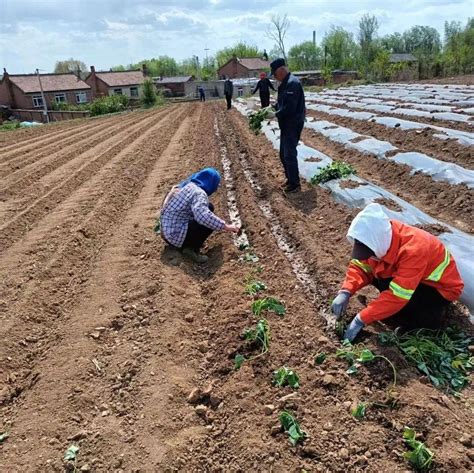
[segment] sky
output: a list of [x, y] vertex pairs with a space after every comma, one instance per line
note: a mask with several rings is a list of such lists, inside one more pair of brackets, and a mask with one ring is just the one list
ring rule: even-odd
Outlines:
[[83, 61], [88, 66], [95, 65], [96, 69], [107, 70], [114, 65], [135, 63], [141, 60], [167, 54], [179, 60], [196, 55], [200, 58], [242, 40], [270, 51], [274, 45], [267, 35], [272, 14], [287, 14], [290, 21], [286, 44], [288, 49], [292, 45], [312, 38], [312, 31], [316, 30], [318, 44], [332, 25], [341, 26], [356, 34], [359, 17], [366, 13], [376, 15], [380, 24], [379, 35], [403, 31], [414, 25], [427, 25], [437, 28], [442, 35], [444, 20], [459, 20], [465, 23], [470, 16], [474, 16], [474, 0], [237, 0], [0, 0], [0, 73], [4, 67], [11, 73], [31, 73], [37, 68], [46, 72], [52, 72], [56, 61], [72, 57]]

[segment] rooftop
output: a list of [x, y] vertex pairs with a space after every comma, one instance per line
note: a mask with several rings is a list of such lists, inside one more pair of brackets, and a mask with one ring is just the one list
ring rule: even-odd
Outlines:
[[[40, 74], [41, 84], [44, 92], [50, 92], [74, 90], [89, 89], [91, 87], [73, 73], [65, 73], [63, 74]], [[40, 92], [41, 90], [37, 74], [26, 74], [24, 75], [9, 75], [10, 80], [25, 93], [33, 93]]]
[[[97, 77], [110, 87], [137, 85], [142, 84], [146, 78], [142, 70], [131, 70], [127, 71], [115, 71], [97, 72], [95, 73]], [[86, 80], [91, 76], [89, 75]]]
[[161, 77], [163, 78], [157, 77], [153, 77], [153, 81], [157, 84], [161, 84], [180, 83], [184, 83], [189, 81], [193, 79], [193, 75], [190, 75], [186, 76], [179, 76]]

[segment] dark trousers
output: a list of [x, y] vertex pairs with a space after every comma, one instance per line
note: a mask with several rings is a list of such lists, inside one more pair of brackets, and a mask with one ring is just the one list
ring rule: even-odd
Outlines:
[[227, 105], [227, 109], [231, 109], [232, 95], [230, 95], [226, 94], [225, 97]]
[[[383, 321], [393, 327], [402, 326], [404, 329], [409, 330], [420, 328], [428, 328], [435, 329], [440, 327], [443, 317], [450, 302], [443, 297], [435, 288], [424, 284], [419, 284], [408, 303], [399, 312]], [[373, 285], [381, 292], [385, 290], [389, 290], [389, 285], [392, 279], [378, 279], [374, 280]]]
[[200, 96], [200, 101], [206, 102], [205, 101], [205, 96], [206, 95], [202, 94]]
[[267, 94], [260, 94], [261, 106], [263, 108], [268, 107], [270, 104], [270, 95], [269, 93]]
[[300, 185], [299, 171], [297, 157], [297, 146], [300, 138], [304, 123], [300, 125], [281, 128], [280, 141], [280, 157], [284, 170], [286, 178], [290, 187], [296, 187]]
[[[188, 247], [197, 252], [199, 252], [207, 238], [213, 233], [213, 230], [200, 224], [193, 220], [190, 220], [188, 224], [188, 228], [186, 236], [182, 246], [182, 248]], [[209, 203], [209, 208], [213, 213], [214, 209], [213, 204]]]

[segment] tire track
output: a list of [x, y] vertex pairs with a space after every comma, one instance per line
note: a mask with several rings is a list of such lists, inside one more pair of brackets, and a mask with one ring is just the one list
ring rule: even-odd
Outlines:
[[[85, 161], [72, 175], [61, 181], [48, 190], [46, 194], [39, 197], [26, 208], [12, 218], [0, 227], [0, 248], [3, 250], [19, 239], [35, 225], [33, 224], [53, 209], [72, 192], [80, 187], [82, 183], [88, 179], [121, 151], [130, 139], [134, 141], [142, 135], [144, 130], [142, 124], [137, 124], [132, 129], [122, 133], [120, 137], [112, 137], [107, 140], [103, 150], [97, 156], [95, 152], [88, 152], [86, 156], [82, 156], [82, 161]], [[154, 116], [146, 120], [146, 129], [155, 127]], [[87, 160], [90, 155], [91, 159]]]
[[[96, 130], [95, 136], [91, 136], [87, 133], [83, 139], [79, 139], [70, 145], [53, 154], [45, 154], [46, 159], [35, 159], [33, 162], [10, 174], [3, 181], [4, 185], [0, 193], [0, 199], [4, 201], [11, 197], [19, 194], [30, 185], [63, 165], [73, 159], [79, 159], [81, 155], [88, 152], [94, 147], [100, 148], [99, 144], [103, 144], [107, 139], [135, 124], [145, 121], [148, 117], [148, 116], [134, 116], [132, 119], [126, 120], [108, 126], [102, 130]], [[27, 195], [32, 195], [28, 191]], [[99, 132], [104, 131], [104, 133]]]
[[[176, 132], [191, 107], [183, 107], [163, 126], [164, 118], [121, 151], [115, 167], [110, 168], [106, 178], [109, 185], [99, 198], [92, 200], [90, 208], [81, 212], [81, 219], [69, 220], [63, 215], [53, 215], [50, 221], [42, 223], [57, 232], [57, 246], [46, 250], [50, 256], [42, 255], [46, 263], [37, 269], [34, 279], [30, 279], [23, 285], [21, 298], [2, 297], [3, 301], [10, 300], [2, 318], [1, 335], [6, 342], [0, 349], [0, 358], [7, 364], [6, 368], [14, 372], [26, 363], [33, 369], [37, 360], [58, 343], [58, 334], [68, 330], [64, 324], [74, 303], [83, 291], [83, 286], [89, 279], [91, 270], [107, 242], [115, 232], [113, 228], [123, 220], [123, 216], [137, 199], [153, 166]], [[15, 398], [28, 387], [35, 374], [29, 371], [7, 384], [8, 398], [5, 402]], [[16, 353], [16, 347], [21, 345], [22, 333], [26, 328], [38, 341], [24, 347], [22, 353]], [[72, 198], [69, 207], [89, 193], [89, 189], [84, 188]], [[14, 264], [13, 259], [21, 259], [21, 253], [6, 260], [7, 266]], [[92, 179], [87, 187], [97, 188], [101, 181]], [[8, 278], [8, 269], [4, 267], [2, 279]], [[61, 222], [65, 225], [55, 225]]]

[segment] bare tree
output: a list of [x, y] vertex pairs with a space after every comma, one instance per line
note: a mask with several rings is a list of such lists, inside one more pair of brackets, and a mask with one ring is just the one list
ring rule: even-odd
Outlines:
[[276, 15], [272, 16], [271, 21], [271, 25], [267, 35], [270, 39], [274, 41], [276, 45], [276, 48], [281, 54], [287, 63], [287, 57], [284, 43], [287, 32], [290, 26], [290, 23], [288, 19], [286, 13], [284, 16]]

